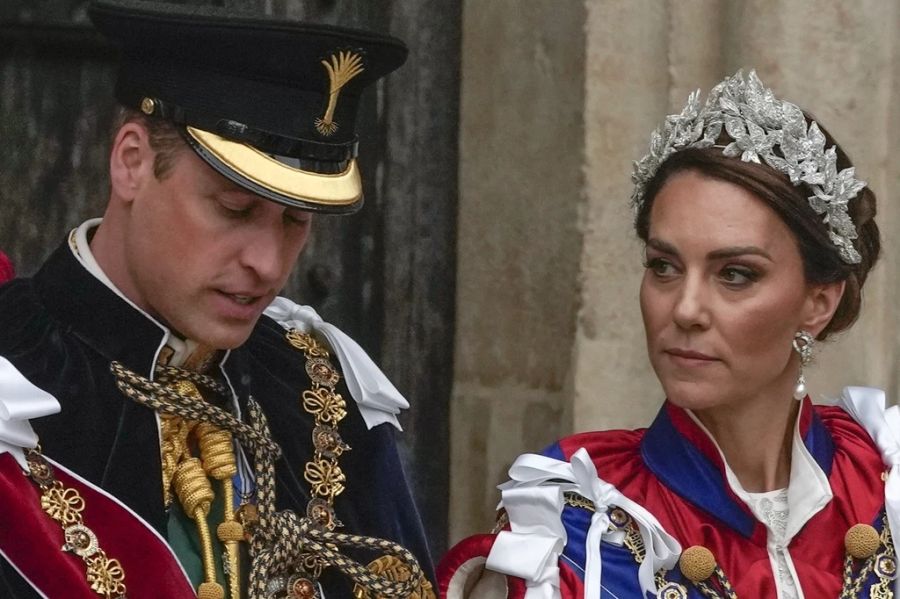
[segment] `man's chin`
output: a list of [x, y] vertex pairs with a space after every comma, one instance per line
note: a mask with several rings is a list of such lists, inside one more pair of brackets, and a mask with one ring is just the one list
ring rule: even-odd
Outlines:
[[233, 324], [213, 323], [201, 330], [191, 327], [185, 334], [177, 333], [177, 335], [216, 350], [229, 350], [238, 348], [246, 342], [258, 321], [258, 317], [251, 323], [242, 323], [238, 325]]

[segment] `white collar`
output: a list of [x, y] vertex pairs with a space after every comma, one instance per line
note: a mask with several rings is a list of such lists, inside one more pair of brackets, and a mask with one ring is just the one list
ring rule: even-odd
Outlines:
[[[799, 429], [800, 416], [799, 412], [794, 424], [792, 440], [791, 470], [788, 488], [788, 519], [783, 543], [787, 545], [809, 520], [831, 501], [833, 495], [828, 478], [804, 444]], [[753, 510], [751, 495], [745, 490], [728, 464], [714, 437], [690, 410], [685, 410], [689, 415], [714, 444], [724, 464], [727, 481], [733, 493]]]
[[[70, 249], [75, 257], [86, 270], [132, 307], [157, 326], [163, 333], [163, 338], [154, 358], [153, 371], [161, 351], [167, 345], [173, 353], [168, 362], [171, 366], [181, 366], [200, 344], [193, 340], [181, 338], [173, 334], [169, 328], [138, 306], [119, 289], [109, 278], [97, 262], [91, 251], [88, 238], [90, 232], [101, 224], [102, 218], [94, 218], [86, 221], [77, 228], [71, 231], [69, 238]], [[225, 352], [226, 354], [221, 361], [223, 365], [229, 352]]]

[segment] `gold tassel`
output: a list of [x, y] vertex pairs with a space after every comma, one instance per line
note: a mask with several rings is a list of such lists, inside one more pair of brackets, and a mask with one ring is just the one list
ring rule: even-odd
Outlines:
[[224, 599], [224, 588], [216, 581], [215, 562], [211, 537], [206, 519], [212, 502], [214, 498], [214, 492], [198, 458], [187, 458], [179, 464], [174, 474], [173, 483], [176, 493], [186, 513], [195, 520], [201, 540], [203, 562], [206, 582], [202, 583], [198, 591], [198, 597], [205, 599]]
[[199, 439], [199, 446], [204, 469], [209, 476], [221, 482], [224, 502], [223, 519], [217, 529], [217, 537], [225, 545], [230, 593], [230, 599], [240, 599], [239, 553], [239, 543], [244, 537], [243, 527], [235, 518], [233, 510], [234, 495], [231, 478], [237, 473], [236, 457], [234, 452], [231, 433], [220, 429], [209, 423], [201, 423], [195, 428]]

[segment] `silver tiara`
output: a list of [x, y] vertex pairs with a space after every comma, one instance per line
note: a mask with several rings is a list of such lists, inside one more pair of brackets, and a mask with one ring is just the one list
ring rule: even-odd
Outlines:
[[794, 185], [806, 184], [812, 193], [807, 200], [816, 213], [822, 215], [831, 240], [838, 249], [843, 262], [856, 265], [861, 259], [852, 242], [858, 235], [847, 209], [849, 203], [867, 184], [855, 178], [855, 169], [851, 167], [838, 171], [835, 146], [825, 149], [825, 137], [815, 122], [807, 123], [802, 111], [794, 104], [778, 99], [760, 80], [753, 70], [745, 80], [740, 70], [714, 87], [701, 107], [699, 90], [692, 93], [681, 113], [667, 116], [663, 124], [652, 133], [649, 153], [634, 164], [632, 179], [634, 186], [631, 202], [636, 214], [642, 204], [645, 188], [663, 162], [680, 149], [713, 147], [724, 129], [733, 141], [722, 148], [726, 156], [737, 157], [746, 162], [763, 163], [788, 176]]

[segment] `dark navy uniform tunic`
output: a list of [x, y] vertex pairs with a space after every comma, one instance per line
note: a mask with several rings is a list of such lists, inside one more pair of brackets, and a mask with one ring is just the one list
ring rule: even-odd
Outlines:
[[[169, 519], [163, 502], [159, 435], [155, 411], [131, 401], [118, 390], [109, 364], [116, 360], [141, 376], [150, 377], [166, 332], [94, 276], [78, 261], [68, 244], [61, 245], [32, 279], [16, 279], [0, 287], [0, 355], [8, 359], [28, 380], [57, 398], [62, 408], [58, 414], [30, 421], [39, 438], [44, 454], [117, 497], [165, 537]], [[230, 352], [221, 370], [235, 391], [243, 412], [251, 395], [265, 412], [273, 438], [284, 452], [276, 465], [277, 510], [290, 509], [304, 515], [310, 488], [303, 478], [303, 468], [313, 454], [311, 439], [313, 420], [300, 406], [299, 396], [312, 385], [304, 369], [304, 355], [286, 343], [283, 327], [263, 315], [245, 345]], [[412, 550], [429, 578], [433, 579], [426, 539], [401, 466], [393, 427], [383, 424], [368, 430], [359, 412], [351, 407], [338, 429], [352, 449], [339, 460], [347, 478], [345, 491], [335, 499], [336, 516], [344, 524], [343, 531], [393, 540]], [[0, 597], [18, 599], [36, 597], [35, 591], [5, 561], [0, 572]], [[328, 568], [321, 579], [327, 597], [352, 597], [352, 582]], [[349, 555], [365, 564], [379, 556], [351, 551]], [[338, 390], [350, 401], [350, 395], [342, 382]]]

